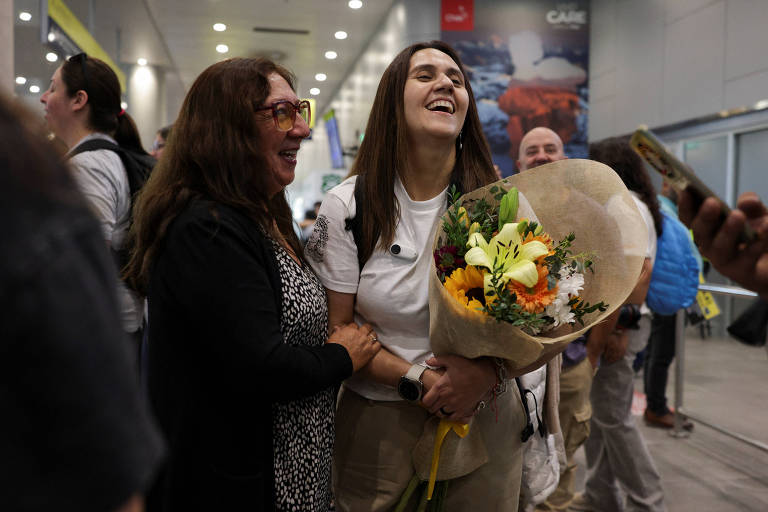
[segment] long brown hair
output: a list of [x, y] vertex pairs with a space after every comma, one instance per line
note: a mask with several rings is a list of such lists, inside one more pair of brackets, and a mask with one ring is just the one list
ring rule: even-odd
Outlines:
[[608, 165], [618, 174], [628, 189], [637, 193], [642, 201], [647, 205], [652, 216], [657, 237], [662, 235], [662, 216], [659, 203], [651, 180], [641, 158], [630, 146], [627, 137], [612, 137], [589, 144], [589, 159]]
[[90, 107], [88, 121], [89, 128], [112, 136], [121, 147], [142, 153], [146, 153], [142, 145], [138, 131], [134, 121], [121, 107], [121, 93], [120, 84], [117, 76], [111, 68], [105, 62], [82, 53], [74, 56], [64, 62], [61, 67], [61, 76], [69, 97], [73, 97], [80, 90], [85, 91], [88, 97], [87, 104]]
[[134, 221], [131, 229], [135, 248], [124, 275], [138, 291], [146, 292], [151, 265], [172, 221], [182, 212], [192, 199], [201, 198], [231, 207], [247, 214], [267, 233], [276, 238], [285, 238], [295, 252], [303, 258], [302, 248], [294, 231], [292, 214], [283, 190], [270, 199], [264, 194], [267, 167], [258, 145], [259, 139], [254, 108], [261, 106], [270, 94], [269, 75], [279, 73], [294, 89], [294, 77], [288, 70], [267, 59], [259, 58], [233, 58], [214, 64], [201, 73], [188, 92], [167, 143], [165, 153], [140, 193], [134, 208]]
[[383, 249], [391, 245], [399, 217], [399, 211], [394, 192], [394, 185], [397, 174], [403, 169], [407, 161], [408, 144], [404, 105], [404, 90], [410, 66], [411, 57], [417, 52], [424, 49], [436, 49], [451, 57], [462, 72], [469, 100], [468, 110], [462, 130], [456, 141], [456, 161], [452, 172], [451, 183], [455, 183], [464, 193], [496, 181], [488, 144], [483, 134], [473, 93], [464, 67], [456, 51], [446, 43], [439, 41], [415, 43], [399, 53], [385, 71], [380, 81], [366, 128], [365, 136], [349, 175], [365, 175], [364, 197], [378, 199], [366, 202], [365, 208], [357, 208], [361, 214], [362, 238], [360, 250], [363, 261], [367, 260], [378, 246]]

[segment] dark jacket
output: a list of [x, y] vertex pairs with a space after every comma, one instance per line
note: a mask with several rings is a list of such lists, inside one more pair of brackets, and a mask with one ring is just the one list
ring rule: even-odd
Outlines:
[[[98, 512], [120, 508], [133, 494], [142, 494], [149, 486], [162, 457], [162, 442], [139, 393], [138, 378], [120, 320], [115, 286], [117, 275], [98, 225], [71, 184], [72, 203], [8, 186], [7, 176], [0, 179], [0, 297], [0, 510]], [[50, 183], [40, 183], [37, 188], [45, 189]], [[37, 178], [37, 169], [27, 169]], [[0, 175], [8, 170], [0, 164]]]
[[204, 201], [194, 201], [172, 224], [153, 265], [149, 287], [149, 385], [151, 402], [170, 446], [169, 460], [147, 506], [150, 512], [200, 510], [273, 510], [275, 504], [272, 437], [272, 403], [303, 398], [338, 383], [353, 373], [351, 359], [342, 345], [327, 344], [318, 348], [286, 345], [280, 331], [281, 285], [277, 262], [271, 243], [250, 218], [228, 207]]

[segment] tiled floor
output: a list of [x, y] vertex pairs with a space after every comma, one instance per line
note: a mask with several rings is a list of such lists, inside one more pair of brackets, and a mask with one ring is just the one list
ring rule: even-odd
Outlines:
[[[687, 439], [674, 438], [666, 431], [648, 427], [638, 418], [643, 433], [662, 477], [668, 511], [674, 512], [768, 512], [768, 453], [749, 446], [701, 424], [696, 424], [693, 434]], [[688, 330], [686, 344], [684, 390], [684, 408], [696, 416], [768, 445], [768, 352], [763, 348], [746, 347], [730, 339], [699, 339], [697, 330]], [[667, 395], [671, 405], [674, 397], [674, 365], [670, 370], [670, 381]], [[642, 378], [638, 377], [635, 388], [642, 392]], [[576, 485], [583, 489], [583, 471]], [[583, 450], [577, 454], [583, 468]]]

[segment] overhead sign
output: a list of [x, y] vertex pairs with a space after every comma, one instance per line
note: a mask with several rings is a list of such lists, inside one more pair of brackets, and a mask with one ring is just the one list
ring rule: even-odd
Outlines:
[[441, 30], [446, 31], [470, 31], [474, 30], [474, 0], [442, 0], [441, 13]]

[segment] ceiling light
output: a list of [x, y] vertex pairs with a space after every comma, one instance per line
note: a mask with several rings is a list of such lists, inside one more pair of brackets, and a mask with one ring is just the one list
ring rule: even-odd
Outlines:
[[47, 37], [47, 39], [49, 42], [53, 42], [55, 39], [55, 34], [52, 32], [50, 32]]
[[32, 16], [29, 12], [23, 11], [19, 13], [19, 19], [22, 21], [30, 21], [32, 17]]
[[351, 0], [348, 2], [348, 6], [353, 9], [358, 9], [362, 7], [362, 5], [363, 5], [361, 0]]
[[227, 26], [225, 24], [221, 23], [216, 23], [213, 25], [213, 29], [218, 32], [222, 32], [226, 30], [227, 28]]
[[336, 52], [331, 50], [332, 51], [326, 51], [325, 54], [325, 58], [331, 60], [336, 59], [338, 55]]
[[29, 88], [29, 92], [35, 94], [39, 93], [40, 91], [40, 90], [39, 86], [35, 85], [31, 85]]
[[315, 79], [318, 81], [325, 81], [327, 78], [326, 74], [322, 73], [319, 73], [315, 75]]
[[315, 96], [320, 94], [320, 89], [318, 88], [311, 88], [309, 91], [311, 95]]
[[58, 60], [58, 56], [56, 53], [52, 52], [48, 52], [45, 57], [47, 61], [51, 62], [55, 62]]
[[142, 66], [146, 66], [147, 64], [147, 59], [143, 58], [139, 58], [137, 61], [138, 65]]
[[24, 85], [27, 81], [27, 79], [25, 77], [21, 76], [17, 76], [15, 80], [15, 83], [19, 85]]
[[128, 108], [128, 104], [127, 103], [123, 101], [122, 103], [121, 101], [121, 109], [126, 110]]
[[334, 35], [336, 39], [342, 40], [347, 38], [348, 36], [348, 34], [344, 31], [336, 31]]
[[223, 54], [223, 53], [227, 53], [229, 51], [229, 47], [225, 44], [218, 44], [216, 47], [216, 51]]

